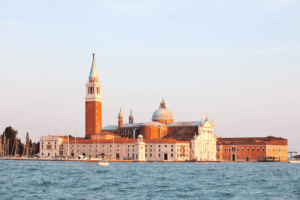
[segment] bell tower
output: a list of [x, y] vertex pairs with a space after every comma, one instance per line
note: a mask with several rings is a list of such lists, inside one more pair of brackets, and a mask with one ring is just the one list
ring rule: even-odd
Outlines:
[[118, 127], [122, 127], [123, 125], [123, 113], [122, 115], [121, 110], [120, 108], [120, 113], [118, 115]]
[[101, 132], [102, 128], [102, 106], [101, 87], [101, 83], [98, 79], [98, 75], [95, 62], [94, 54], [93, 53], [93, 58], [89, 79], [86, 83], [85, 112], [85, 134], [86, 138], [91, 138], [91, 135], [99, 134]]
[[129, 123], [134, 123], [134, 118], [132, 112], [132, 108], [129, 116]]

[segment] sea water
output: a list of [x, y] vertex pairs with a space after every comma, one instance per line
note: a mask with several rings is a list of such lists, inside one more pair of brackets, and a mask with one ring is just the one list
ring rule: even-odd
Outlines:
[[36, 161], [24, 161], [0, 160], [0, 199], [213, 199], [222, 199], [226, 198], [235, 199], [300, 199], [300, 164], [278, 163], [194, 163], [190, 162], [182, 163], [112, 163], [108, 166], [99, 166], [95, 163], [85, 162]]

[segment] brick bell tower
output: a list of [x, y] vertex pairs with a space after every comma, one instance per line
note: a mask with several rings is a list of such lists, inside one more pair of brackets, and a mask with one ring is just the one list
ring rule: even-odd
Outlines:
[[86, 138], [91, 138], [91, 135], [99, 134], [101, 132], [102, 128], [102, 106], [101, 87], [101, 83], [102, 82], [98, 81], [98, 76], [94, 57], [93, 53], [93, 58], [89, 79], [86, 83], [85, 112], [85, 134]]

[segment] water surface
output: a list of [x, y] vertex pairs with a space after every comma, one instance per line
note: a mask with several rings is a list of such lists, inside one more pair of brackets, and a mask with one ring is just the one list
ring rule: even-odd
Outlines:
[[94, 163], [80, 162], [36, 161], [20, 161], [0, 160], [0, 199], [104, 199], [206, 199], [210, 198], [221, 199], [227, 198], [234, 199], [300, 199], [300, 164], [276, 163], [110, 163], [109, 167], [99, 166]]

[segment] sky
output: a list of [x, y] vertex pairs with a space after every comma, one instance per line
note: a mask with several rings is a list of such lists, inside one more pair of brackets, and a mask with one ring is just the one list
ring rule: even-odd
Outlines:
[[168, 0], [92, 0], [88, 1], [70, 0], [13, 0], [0, 0], [0, 133], [9, 125], [17, 130], [22, 141], [27, 132], [34, 141], [46, 134], [74, 135], [85, 136], [85, 85], [88, 78], [92, 61], [92, 53], [94, 53], [99, 77], [102, 84], [102, 106], [103, 126], [117, 124], [118, 111], [121, 107], [126, 123], [132, 108], [135, 122], [151, 122], [152, 115], [164, 97], [168, 109], [173, 113], [174, 121], [199, 121], [208, 114], [215, 124], [214, 134], [221, 137], [262, 137], [271, 135], [288, 139], [289, 151], [300, 151], [300, 128], [298, 120], [300, 119], [300, 29], [300, 1], [295, 0], [188, 0], [184, 1]]

